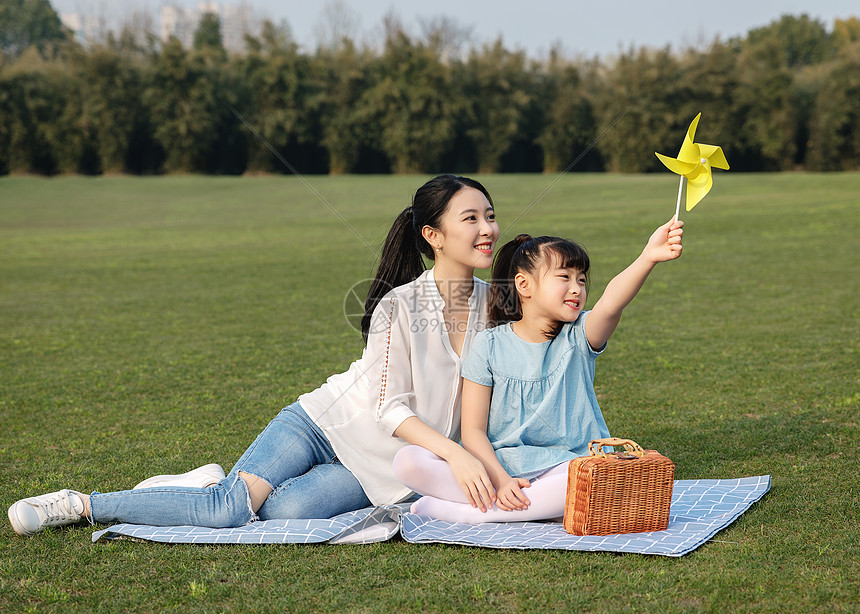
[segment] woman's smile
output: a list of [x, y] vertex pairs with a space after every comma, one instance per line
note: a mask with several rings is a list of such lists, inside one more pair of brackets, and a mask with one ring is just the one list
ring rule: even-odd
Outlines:
[[483, 254], [490, 255], [493, 253], [493, 246], [492, 242], [485, 242], [477, 244], [473, 247]]

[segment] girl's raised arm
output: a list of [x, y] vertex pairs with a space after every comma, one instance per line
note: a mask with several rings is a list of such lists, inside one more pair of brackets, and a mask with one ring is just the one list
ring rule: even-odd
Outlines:
[[585, 334], [592, 348], [598, 350], [604, 346], [618, 325], [624, 308], [631, 302], [643, 285], [654, 266], [658, 263], [676, 259], [681, 255], [682, 247], [683, 221], [677, 221], [674, 216], [671, 220], [657, 229], [652, 235], [642, 253], [632, 264], [610, 281], [603, 294], [589, 314], [585, 322]]

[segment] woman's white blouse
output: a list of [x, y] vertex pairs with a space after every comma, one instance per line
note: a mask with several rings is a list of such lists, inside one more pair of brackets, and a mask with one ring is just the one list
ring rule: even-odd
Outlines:
[[[332, 376], [317, 390], [300, 396], [298, 400], [309, 416], [323, 431], [330, 441], [339, 460], [355, 474], [369, 498], [376, 505], [393, 504], [413, 494], [395, 478], [392, 467], [393, 455], [407, 443], [392, 434], [408, 417], [415, 416], [450, 439], [460, 439], [461, 359], [452, 348], [443, 314], [445, 302], [439, 292], [431, 269], [412, 282], [391, 290], [380, 302], [373, 313], [367, 345], [360, 359], [354, 361], [346, 372]], [[470, 312], [461, 355], [464, 359], [477, 332], [486, 328], [488, 284], [475, 277], [473, 290], [468, 302]]]

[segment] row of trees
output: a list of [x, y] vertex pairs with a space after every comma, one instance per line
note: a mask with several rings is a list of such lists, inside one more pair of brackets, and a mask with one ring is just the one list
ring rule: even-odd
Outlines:
[[210, 15], [201, 21], [191, 50], [172, 39], [164, 43], [128, 30], [102, 44], [82, 46], [53, 31], [49, 40], [2, 34], [0, 64], [0, 171], [37, 173], [288, 172], [262, 139], [302, 173], [560, 171], [577, 159], [573, 170], [641, 172], [660, 168], [653, 151], [676, 153], [686, 126], [698, 111], [704, 112], [698, 139], [722, 145], [734, 170], [860, 169], [860, 19], [837, 20], [832, 29], [806, 16], [786, 16], [739, 39], [713, 42], [707, 49], [630, 49], [609, 60], [566, 58], [556, 51], [540, 62], [497, 42], [454, 55], [446, 45], [445, 24], [416, 38], [393, 20], [385, 24], [384, 46], [376, 50], [344, 38], [310, 52], [302, 51], [284, 28], [265, 21], [258, 35], [248, 37], [245, 53], [229, 55], [222, 46], [218, 17]]

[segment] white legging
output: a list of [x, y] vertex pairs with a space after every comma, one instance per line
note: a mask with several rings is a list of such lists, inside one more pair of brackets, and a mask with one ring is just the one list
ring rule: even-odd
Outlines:
[[531, 503], [526, 510], [503, 511], [494, 506], [485, 512], [472, 507], [445, 460], [422, 447], [411, 445], [400, 449], [394, 459], [394, 471], [397, 478], [410, 489], [424, 495], [412, 505], [411, 512], [449, 521], [475, 524], [485, 522], [517, 522], [561, 518], [564, 512], [567, 484], [567, 462], [556, 466], [531, 481], [531, 485], [523, 491]]

